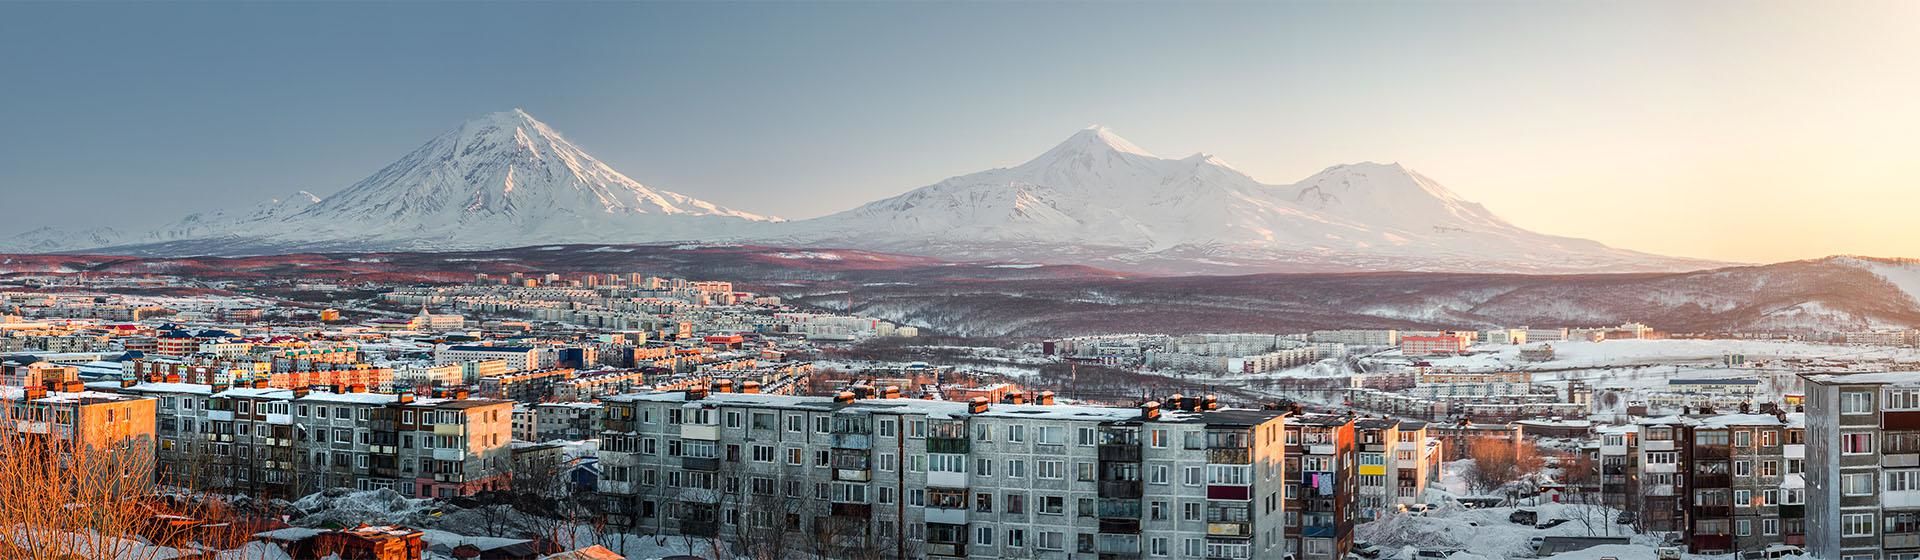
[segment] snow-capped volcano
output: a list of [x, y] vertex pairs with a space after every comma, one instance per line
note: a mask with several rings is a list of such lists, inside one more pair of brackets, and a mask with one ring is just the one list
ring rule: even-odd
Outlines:
[[970, 258], [1008, 258], [1163, 271], [1368, 270], [1449, 270], [1555, 272], [1670, 270], [1699, 268], [1713, 264], [1613, 249], [1592, 241], [1544, 235], [1516, 227], [1477, 204], [1466, 201], [1437, 182], [1397, 164], [1365, 163], [1333, 166], [1294, 185], [1267, 185], [1204, 153], [1174, 160], [1153, 155], [1100, 126], [1078, 132], [1040, 156], [1019, 165], [959, 176], [848, 211], [794, 224], [789, 234], [796, 241]]
[[508, 247], [547, 243], [628, 243], [711, 238], [738, 234], [743, 229], [781, 219], [732, 209], [686, 195], [646, 186], [609, 167], [524, 111], [518, 109], [481, 116], [440, 135], [363, 180], [324, 198], [304, 192], [246, 209], [195, 214], [147, 236], [124, 240], [122, 244], [165, 244], [159, 247], [136, 247], [137, 252], [192, 253], [256, 253], [301, 250], [430, 250]]

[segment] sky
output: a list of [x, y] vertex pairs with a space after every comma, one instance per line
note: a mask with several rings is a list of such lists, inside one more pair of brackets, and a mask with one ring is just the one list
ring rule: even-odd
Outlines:
[[608, 164], [641, 182], [740, 209], [798, 219], [822, 215], [965, 173], [1017, 164], [1096, 122], [1165, 157], [1207, 152], [1267, 183], [1291, 183], [1331, 165], [1361, 161], [1402, 162], [1523, 227], [1649, 252], [1744, 262], [1770, 262], [1839, 254], [1920, 257], [1920, 236], [1909, 234], [1920, 196], [1920, 2], [1558, 2], [1514, 3], [690, 3], [0, 3], [0, 208], [0, 233], [48, 225], [145, 229], [212, 206], [241, 207], [303, 189], [324, 195], [350, 185], [447, 129], [485, 113], [523, 107]]

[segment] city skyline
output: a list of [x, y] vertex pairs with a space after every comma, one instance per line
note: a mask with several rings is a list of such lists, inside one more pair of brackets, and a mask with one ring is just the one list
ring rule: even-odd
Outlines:
[[642, 182], [745, 210], [798, 219], [823, 215], [968, 172], [1017, 164], [1089, 124], [1103, 125], [1166, 158], [1206, 151], [1265, 183], [1291, 183], [1333, 164], [1399, 161], [1521, 226], [1653, 253], [1765, 263], [1836, 254], [1920, 256], [1901, 236], [1902, 207], [1886, 201], [1920, 176], [1900, 133], [1920, 123], [1920, 113], [1901, 101], [1920, 89], [1920, 73], [1902, 62], [1920, 50], [1920, 39], [1898, 32], [1917, 15], [1912, 5], [1858, 3], [1821, 11], [1787, 4], [1600, 5], [1202, 6], [580, 5], [537, 11], [525, 5], [382, 6], [378, 15], [314, 5], [233, 6], [7, 5], [0, 68], [23, 78], [0, 93], [13, 133], [0, 140], [0, 193], [71, 211], [15, 215], [13, 231], [44, 225], [152, 227], [209, 205], [237, 207], [302, 189], [329, 195], [366, 176], [427, 138], [482, 113], [521, 107], [548, 120], [614, 167]]

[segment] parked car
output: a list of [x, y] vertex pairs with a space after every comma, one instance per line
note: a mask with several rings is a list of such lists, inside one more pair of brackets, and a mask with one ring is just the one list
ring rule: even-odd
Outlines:
[[1424, 548], [1417, 551], [1414, 557], [1417, 560], [1443, 560], [1453, 555], [1465, 552], [1465, 549], [1449, 548]]
[[1401, 506], [1402, 511], [1415, 516], [1425, 516], [1433, 510], [1432, 506], [1428, 504], [1420, 503], [1404, 505]]
[[1621, 511], [1616, 517], [1615, 522], [1618, 524], [1632, 524], [1637, 522], [1637, 513], [1632, 511]]
[[1657, 560], [1682, 560], [1682, 553], [1680, 547], [1668, 546], [1664, 546], [1657, 549]]
[[1350, 552], [1361, 557], [1369, 559], [1377, 559], [1385, 552], [1379, 547], [1367, 541], [1362, 541], [1356, 540], [1350, 548]]
[[1741, 552], [1740, 556], [1741, 560], [1775, 560], [1787, 556], [1794, 556], [1806, 554], [1804, 550], [1797, 546], [1781, 544], [1773, 544], [1762, 550]]
[[1536, 511], [1522, 509], [1514, 511], [1509, 517], [1509, 521], [1515, 524], [1532, 525], [1538, 522], [1538, 515]]
[[1561, 518], [1563, 519], [1551, 519], [1545, 522], [1540, 523], [1535, 526], [1538, 529], [1546, 529], [1555, 527], [1569, 522], [1570, 520]]

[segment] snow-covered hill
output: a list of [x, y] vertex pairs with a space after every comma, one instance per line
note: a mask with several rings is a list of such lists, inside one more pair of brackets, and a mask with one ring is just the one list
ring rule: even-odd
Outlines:
[[969, 258], [1005, 258], [1071, 262], [1122, 269], [1194, 272], [1253, 272], [1279, 270], [1454, 270], [1532, 272], [1655, 271], [1706, 268], [1716, 263], [1619, 250], [1592, 241], [1541, 234], [1517, 227], [1477, 204], [1464, 200], [1435, 181], [1397, 164], [1365, 163], [1333, 166], [1294, 185], [1266, 185], [1205, 153], [1178, 159], [1161, 158], [1141, 149], [1102, 126], [1084, 129], [1035, 159], [1019, 165], [960, 176], [838, 214], [794, 223], [783, 240]]
[[679, 193], [648, 187], [614, 170], [520, 109], [479, 117], [441, 135], [356, 184], [324, 198], [305, 193], [239, 210], [217, 210], [190, 216], [156, 232], [123, 240], [115, 251], [172, 254], [235, 254], [327, 250], [437, 250], [512, 247], [546, 243], [581, 242], [628, 243], [732, 236], [752, 226], [781, 220], [732, 209]]

